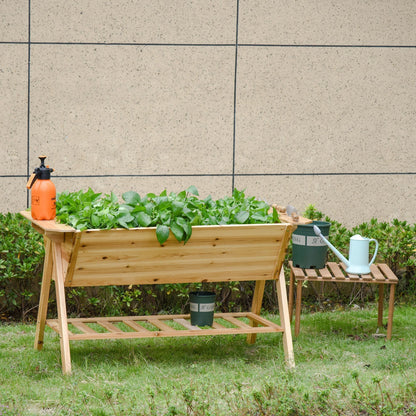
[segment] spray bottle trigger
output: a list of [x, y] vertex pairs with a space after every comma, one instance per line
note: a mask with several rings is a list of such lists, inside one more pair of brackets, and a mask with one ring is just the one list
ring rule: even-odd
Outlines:
[[37, 178], [37, 174], [35, 173], [33, 173], [30, 177], [28, 181], [26, 187], [28, 188], [26, 189], [31, 189], [31, 188], [36, 180]]

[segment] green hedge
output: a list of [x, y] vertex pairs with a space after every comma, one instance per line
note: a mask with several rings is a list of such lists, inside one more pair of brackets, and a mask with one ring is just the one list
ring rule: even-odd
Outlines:
[[19, 214], [13, 214], [9, 213], [4, 215], [0, 213], [0, 319], [19, 319], [24, 321], [35, 312], [36, 307], [39, 296], [41, 276], [43, 264], [44, 252], [43, 240], [41, 235], [33, 230], [28, 221]]
[[[44, 254], [42, 236], [34, 231], [27, 220], [18, 214], [0, 214], [0, 320], [11, 320], [30, 321], [36, 319]], [[116, 287], [118, 286], [78, 288], [67, 288], [67, 306], [69, 314], [73, 316], [170, 313], [175, 312], [188, 312], [188, 291], [200, 288], [202, 284], [187, 285], [169, 284], [170, 285]], [[381, 222], [375, 219], [357, 226], [350, 230], [338, 222], [332, 220], [310, 205], [304, 215], [312, 219], [325, 220], [331, 222], [329, 239], [348, 256], [349, 237], [356, 233], [379, 240], [379, 252], [377, 261], [387, 263], [395, 271], [399, 278], [398, 296], [416, 297], [416, 226], [403, 221]], [[246, 310], [250, 307], [254, 284], [250, 282], [232, 282], [227, 284], [207, 283], [202, 288], [215, 290], [217, 294], [217, 309], [222, 311], [237, 310]], [[274, 312], [278, 307], [274, 282], [268, 281], [263, 305], [266, 310]], [[54, 298], [54, 287], [51, 288], [50, 315], [56, 314]], [[329, 250], [327, 260], [337, 260]], [[286, 259], [290, 258], [291, 246]]]

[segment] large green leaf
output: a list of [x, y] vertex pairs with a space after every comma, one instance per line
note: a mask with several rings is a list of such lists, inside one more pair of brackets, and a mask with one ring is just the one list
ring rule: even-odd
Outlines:
[[125, 202], [129, 205], [134, 206], [140, 203], [141, 199], [139, 194], [137, 192], [133, 191], [128, 191], [130, 192], [123, 193], [122, 197]]
[[168, 226], [160, 224], [158, 224], [156, 228], [156, 235], [158, 240], [161, 245], [164, 244], [169, 237], [169, 235], [170, 231]]
[[147, 213], [143, 212], [139, 212], [136, 216], [136, 218], [140, 226], [144, 227], [148, 227], [151, 223], [152, 219], [151, 218]]
[[182, 229], [185, 234], [185, 237], [186, 241], [190, 239], [189, 238], [192, 233], [192, 227], [188, 220], [184, 219], [186, 218], [179, 217], [177, 218], [176, 219], [176, 224], [178, 224]]
[[170, 227], [171, 230], [173, 234], [178, 241], [182, 241], [184, 236], [184, 231], [182, 227], [175, 223], [172, 223]]
[[247, 221], [249, 217], [249, 213], [246, 211], [240, 211], [235, 217], [236, 222], [239, 224], [243, 224]]
[[199, 196], [199, 194], [197, 188], [193, 185], [191, 185], [191, 186], [187, 188], [187, 192], [190, 194], [194, 195]]
[[181, 201], [173, 201], [172, 204], [172, 210], [174, 215], [178, 215], [182, 214], [185, 206], [185, 203]]

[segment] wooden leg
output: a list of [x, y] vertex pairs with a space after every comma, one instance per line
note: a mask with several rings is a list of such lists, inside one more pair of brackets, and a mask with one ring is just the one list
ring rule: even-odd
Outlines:
[[51, 282], [53, 265], [52, 244], [49, 238], [45, 237], [44, 240], [45, 250], [45, 254], [43, 274], [42, 279], [38, 313], [34, 346], [35, 350], [41, 350], [43, 346], [44, 338], [44, 333], [47, 313]]
[[303, 281], [299, 280], [297, 282], [296, 307], [295, 314], [295, 336], [298, 336], [300, 329], [300, 325], [301, 305], [302, 289], [302, 285]]
[[294, 292], [294, 286], [295, 282], [294, 275], [292, 268], [290, 268], [290, 274], [289, 293], [289, 306], [288, 304], [289, 312], [289, 316], [290, 322], [292, 322], [293, 316], [293, 312]]
[[291, 330], [289, 314], [289, 310], [287, 300], [286, 285], [283, 266], [277, 283], [277, 292], [278, 296], [279, 310], [281, 325], [284, 329], [283, 336], [283, 344], [286, 362], [289, 368], [294, 368], [295, 364], [293, 346]]
[[56, 297], [60, 337], [61, 357], [63, 374], [71, 374], [71, 363], [70, 354], [69, 337], [66, 306], [64, 282], [64, 274], [62, 258], [61, 244], [53, 242], [53, 249], [55, 273], [55, 277]]
[[393, 318], [394, 306], [395, 286], [396, 285], [392, 284], [391, 283], [390, 287], [389, 306], [388, 316], [387, 335], [387, 339], [391, 341], [392, 333]]
[[[253, 296], [252, 307], [251, 311], [255, 314], [260, 314], [262, 304], [265, 285], [266, 281], [257, 280], [256, 282], [254, 294]], [[248, 334], [247, 339], [247, 343], [251, 344], [255, 343], [257, 334]], [[256, 326], [258, 325], [254, 322], [250, 322], [251, 326]]]
[[384, 284], [379, 284], [379, 290], [378, 309], [378, 327], [382, 327], [383, 325], [383, 314], [384, 294]]

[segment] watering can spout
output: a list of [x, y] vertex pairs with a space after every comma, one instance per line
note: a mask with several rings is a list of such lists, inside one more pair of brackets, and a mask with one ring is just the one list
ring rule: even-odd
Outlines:
[[325, 243], [334, 253], [348, 268], [350, 266], [350, 262], [323, 236], [318, 226], [314, 225], [313, 227], [315, 234], [321, 238]]

